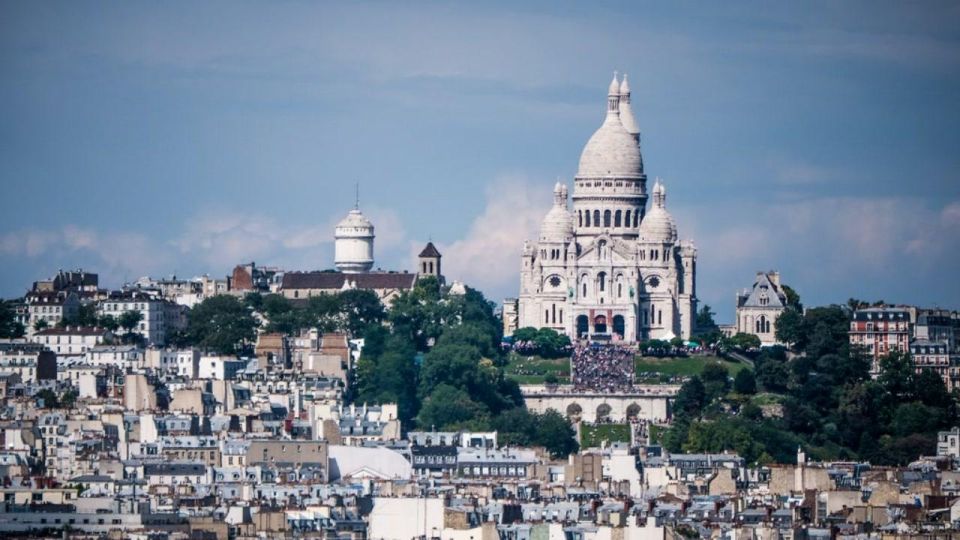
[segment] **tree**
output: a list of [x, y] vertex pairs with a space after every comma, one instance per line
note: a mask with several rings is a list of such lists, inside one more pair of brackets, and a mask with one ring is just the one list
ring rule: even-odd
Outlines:
[[741, 369], [737, 374], [734, 379], [733, 387], [734, 391], [740, 394], [752, 394], [756, 393], [756, 380], [752, 371], [748, 369]]
[[257, 323], [246, 306], [236, 297], [225, 295], [218, 295], [207, 299], [197, 305], [190, 311], [186, 335], [188, 340], [192, 345], [213, 350], [221, 354], [235, 354], [247, 344], [255, 339]]
[[709, 305], [704, 304], [698, 312], [696, 318], [696, 329], [697, 333], [709, 333], [717, 330], [718, 326], [713, 318], [715, 314]]
[[554, 459], [564, 458], [578, 450], [579, 445], [575, 438], [576, 432], [568, 420], [557, 411], [551, 409], [543, 414], [537, 415], [535, 443], [546, 448]]
[[97, 320], [97, 325], [106, 329], [112, 332], [114, 332], [120, 328], [119, 323], [115, 317], [111, 315], [104, 315]]
[[125, 330], [127, 334], [132, 333], [138, 326], [143, 319], [143, 313], [137, 310], [128, 310], [130, 311], [125, 311], [119, 316], [118, 321], [119, 326]]
[[748, 351], [760, 348], [761, 344], [760, 338], [753, 334], [743, 333], [742, 332], [736, 334], [727, 340], [728, 345], [735, 349], [743, 351]]
[[458, 429], [467, 425], [471, 422], [485, 422], [488, 413], [483, 405], [474, 401], [466, 391], [446, 384], [440, 384], [433, 388], [432, 392], [426, 397], [417, 419], [418, 425], [423, 429], [451, 430]]
[[702, 380], [697, 376], [693, 376], [681, 386], [674, 402], [674, 407], [677, 415], [688, 416], [698, 416], [706, 403], [706, 391]]
[[340, 311], [343, 316], [343, 322], [340, 329], [355, 337], [362, 336], [369, 327], [381, 324], [385, 317], [385, 313], [382, 302], [372, 290], [352, 289], [339, 293]]
[[794, 289], [785, 284], [781, 286], [786, 297], [786, 304], [788, 308], [791, 308], [798, 313], [803, 313], [803, 306], [800, 300], [800, 296]]
[[76, 313], [69, 317], [64, 317], [56, 324], [61, 327], [72, 326], [81, 326], [83, 327], [96, 326], [98, 321], [97, 317], [95, 304], [91, 303], [86, 303], [78, 306]]
[[726, 395], [730, 389], [729, 372], [726, 367], [718, 362], [713, 362], [706, 364], [700, 374], [705, 390], [705, 403], [709, 403], [716, 399]]
[[800, 341], [802, 333], [802, 329], [803, 317], [800, 312], [791, 308], [786, 308], [777, 318], [775, 324], [776, 329], [775, 334], [776, 339], [783, 343], [794, 345]]
[[33, 325], [34, 330], [39, 332], [45, 329], [49, 326], [48, 322], [44, 319], [38, 319]]
[[0, 338], [6, 339], [13, 338], [18, 338], [24, 335], [25, 329], [22, 324], [17, 321], [15, 312], [7, 302], [0, 300]]

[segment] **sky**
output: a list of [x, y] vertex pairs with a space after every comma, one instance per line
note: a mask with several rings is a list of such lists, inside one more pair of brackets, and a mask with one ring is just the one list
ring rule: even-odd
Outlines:
[[725, 321], [733, 320], [735, 290], [750, 286], [757, 271], [776, 269], [809, 306], [845, 302], [848, 297], [960, 309], [960, 4], [947, 2], [666, 3], [466, 2], [7, 2], [0, 7], [0, 297], [20, 296], [34, 281], [77, 266], [101, 273], [101, 284], [115, 287], [143, 276], [226, 276], [236, 264], [252, 261], [296, 271], [331, 268], [333, 226], [352, 208], [358, 183], [361, 209], [375, 223], [377, 267], [414, 270], [415, 255], [429, 239], [438, 244], [448, 279], [461, 279], [495, 300], [518, 294], [521, 243], [536, 236], [557, 180], [571, 184], [583, 146], [603, 120], [606, 88], [615, 69], [629, 74], [647, 176], [663, 178], [680, 235], [698, 245], [698, 296]]

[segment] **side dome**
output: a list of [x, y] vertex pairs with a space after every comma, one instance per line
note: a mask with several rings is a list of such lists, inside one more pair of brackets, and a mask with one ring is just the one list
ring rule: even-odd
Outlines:
[[639, 146], [633, 136], [629, 133], [620, 120], [620, 85], [615, 75], [608, 91], [607, 110], [605, 120], [598, 130], [593, 134], [583, 149], [580, 159], [577, 178], [611, 177], [616, 178], [640, 178], [642, 174], [642, 160]]
[[658, 179], [653, 188], [653, 204], [650, 210], [642, 219], [638, 232], [638, 241], [649, 243], [675, 243], [678, 237], [676, 224], [672, 216], [665, 208], [665, 189]]
[[540, 242], [561, 242], [566, 243], [573, 237], [574, 231], [574, 226], [573, 217], [567, 208], [567, 188], [558, 182], [554, 189], [554, 205], [546, 215], [541, 223], [540, 234]]

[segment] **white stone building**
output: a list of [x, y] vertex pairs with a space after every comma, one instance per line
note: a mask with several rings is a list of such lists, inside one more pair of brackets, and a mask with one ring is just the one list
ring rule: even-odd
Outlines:
[[[605, 121], [584, 146], [573, 188], [573, 210], [567, 209], [567, 186], [557, 183], [554, 189], [554, 205], [543, 220], [538, 241], [524, 243], [519, 296], [516, 306], [517, 327], [549, 327], [573, 337], [632, 342], [649, 339], [689, 338], [693, 330], [696, 311], [696, 249], [691, 241], [679, 241], [676, 224], [666, 208], [666, 189], [658, 180], [652, 190], [652, 206], [647, 213], [646, 177], [639, 142], [640, 134], [629, 106], [630, 90], [625, 76], [622, 84], [615, 76], [609, 88]], [[505, 306], [505, 311], [513, 315], [513, 306]]]
[[93, 327], [58, 327], [45, 329], [35, 333], [30, 339], [35, 343], [42, 344], [59, 356], [83, 356], [90, 349], [102, 344], [113, 337], [112, 333], [105, 328]]
[[119, 322], [122, 315], [129, 311], [137, 311], [141, 313], [142, 318], [137, 327], [132, 331], [144, 337], [148, 344], [164, 344], [170, 331], [185, 326], [184, 306], [141, 292], [129, 292], [113, 296], [102, 301], [98, 307], [98, 316], [103, 317], [109, 315]]
[[28, 315], [25, 326], [26, 334], [31, 337], [36, 331], [35, 326], [40, 321], [44, 321], [47, 327], [54, 327], [64, 319], [75, 316], [80, 306], [80, 302], [76, 293], [67, 291], [32, 291], [25, 296]]
[[763, 346], [778, 344], [776, 337], [776, 320], [787, 306], [787, 298], [781, 284], [779, 272], [770, 272], [758, 272], [753, 286], [749, 289], [744, 289], [737, 294], [736, 303], [736, 333], [753, 334], [759, 338]]

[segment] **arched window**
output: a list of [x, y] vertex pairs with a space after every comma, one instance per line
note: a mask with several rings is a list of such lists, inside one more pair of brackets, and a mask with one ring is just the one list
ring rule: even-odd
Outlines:
[[598, 275], [598, 291], [601, 292], [605, 291], [606, 272], [600, 272]]
[[662, 310], [658, 310], [657, 315], [658, 313], [658, 325], [662, 325]]
[[636, 211], [634, 214], [634, 218], [633, 225], [634, 228], [638, 227], [639, 220], [640, 216], [640, 212]]
[[630, 228], [631, 226], [631, 212], [632, 211], [628, 210], [625, 212], [624, 227]]
[[621, 210], [617, 210], [615, 214], [614, 221], [614, 227], [618, 227], [617, 228], [621, 227], [621, 219], [622, 215]]
[[606, 227], [610, 227], [611, 225], [611, 211], [607, 209], [604, 213], [604, 226]]
[[591, 226], [591, 215], [589, 210], [585, 211], [586, 216], [585, 223], [587, 228]]
[[593, 214], [594, 224], [595, 228], [600, 226], [600, 211], [598, 210], [594, 210]]
[[622, 283], [618, 283], [617, 286], [617, 296], [621, 298], [622, 298], [623, 294], [622, 287]]
[[585, 280], [582, 284], [582, 295], [585, 299], [587, 295], [587, 284]]

